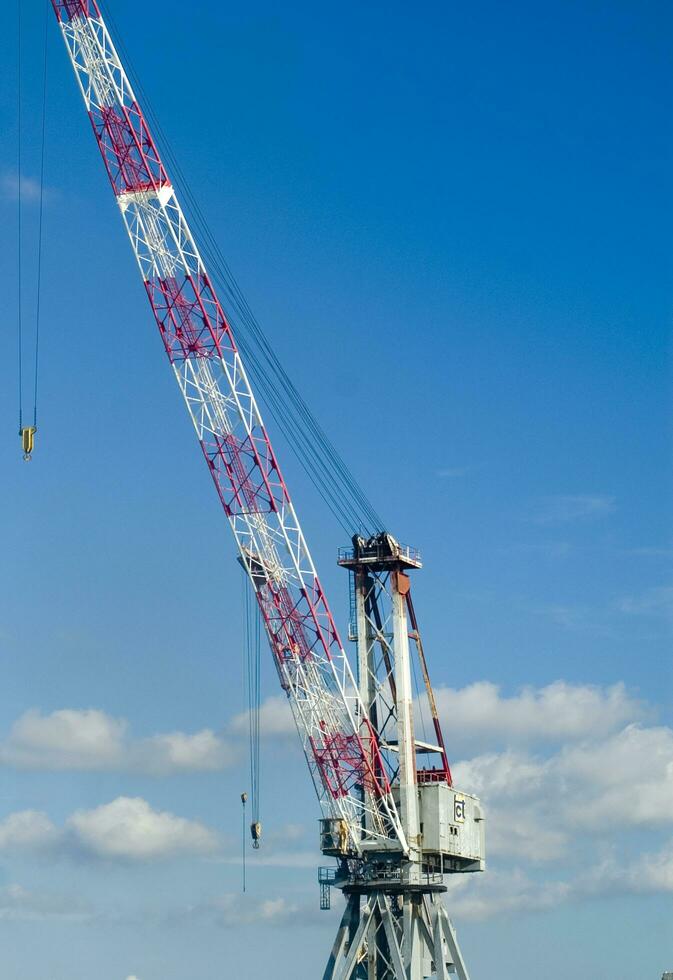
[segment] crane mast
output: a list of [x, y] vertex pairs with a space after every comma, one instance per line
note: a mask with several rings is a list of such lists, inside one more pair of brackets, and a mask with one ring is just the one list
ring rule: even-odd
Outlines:
[[[408, 571], [421, 566], [417, 555], [385, 533], [353, 540], [353, 548], [338, 559], [351, 575], [352, 613], [350, 637], [357, 645], [357, 676], [353, 673], [319, 579], [230, 326], [168, 174], [96, 0], [51, 0], [84, 102], [162, 340], [257, 601], [282, 688], [287, 695], [322, 811], [321, 842], [323, 853], [336, 859], [337, 867], [320, 873], [323, 886], [337, 885], [347, 897], [346, 909], [326, 971], [325, 979], [414, 980], [455, 972], [468, 978], [452, 927], [440, 901], [443, 872], [483, 869], [483, 817], [477, 800], [454, 789], [437, 718], [435, 744], [415, 738], [409, 642], [421, 643], [411, 603]], [[434, 755], [440, 766], [419, 770], [418, 754]]]

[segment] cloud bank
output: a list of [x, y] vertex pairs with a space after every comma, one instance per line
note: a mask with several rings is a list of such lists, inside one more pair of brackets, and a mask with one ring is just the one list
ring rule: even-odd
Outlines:
[[121, 796], [111, 802], [89, 810], [77, 810], [67, 820], [60, 829], [42, 812], [29, 810], [13, 813], [0, 822], [0, 853], [11, 855], [22, 853], [40, 857], [61, 857], [129, 862], [155, 861], [189, 855], [213, 855], [221, 849], [221, 842], [217, 834], [200, 822], [153, 809], [145, 799]]
[[152, 775], [165, 775], [179, 772], [220, 770], [233, 763], [236, 757], [235, 748], [224, 742], [211, 728], [192, 734], [175, 732], [138, 739], [130, 736], [128, 722], [95, 709], [82, 710], [64, 709], [45, 715], [33, 708], [25, 713], [13, 725], [8, 736], [0, 745], [0, 764], [18, 769], [103, 771], [108, 770], [137, 772]]
[[439, 686], [435, 695], [445, 737], [458, 745], [478, 742], [490, 744], [571, 741], [592, 736], [605, 736], [631, 721], [647, 717], [646, 707], [628, 694], [623, 684], [602, 687], [587, 685], [574, 685], [560, 680], [540, 688], [525, 687], [515, 694], [504, 696], [499, 686], [487, 681], [480, 681], [460, 689]]
[[[609, 894], [673, 894], [673, 729], [655, 722], [654, 710], [620, 684], [605, 686], [573, 684], [561, 680], [508, 693], [486, 680], [458, 689], [440, 687], [436, 693], [441, 718], [457, 785], [482, 797], [486, 809], [489, 872], [485, 875], [450, 878], [451, 902], [457, 916], [474, 918], [539, 911], [567, 901]], [[199, 821], [155, 809], [142, 797], [121, 796], [96, 808], [75, 811], [59, 828], [46, 814], [32, 809], [11, 813], [0, 821], [0, 854], [140, 864], [187, 856], [207, 856], [229, 864], [235, 860], [216, 833]], [[18, 719], [0, 748], [0, 762], [22, 768], [121, 770], [151, 774], [222, 769], [234, 756], [229, 743], [209, 729], [193, 734], [178, 732], [137, 739], [131, 736], [126, 722], [92, 709], [87, 711], [27, 712]], [[262, 734], [274, 738], [294, 736], [294, 724], [285, 696], [268, 697], [262, 707]], [[249, 922], [231, 895], [199, 908], [199, 915], [227, 929]], [[278, 853], [270, 839], [260, 864], [292, 868], [312, 866], [316, 857], [307, 852]], [[273, 899], [253, 911], [258, 920], [280, 922], [294, 914], [287, 901]], [[232, 746], [247, 733], [248, 715], [241, 712], [226, 727]], [[0, 900], [0, 915], [32, 914], [3, 908]]]

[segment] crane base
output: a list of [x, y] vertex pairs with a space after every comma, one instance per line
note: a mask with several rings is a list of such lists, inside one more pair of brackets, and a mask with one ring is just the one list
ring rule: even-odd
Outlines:
[[406, 890], [399, 895], [380, 890], [370, 891], [362, 902], [362, 889], [347, 894], [347, 903], [327, 966], [322, 980], [425, 980], [430, 977], [446, 980], [453, 974], [460, 980], [470, 979], [457, 942], [455, 931], [438, 894], [427, 889], [421, 892]]

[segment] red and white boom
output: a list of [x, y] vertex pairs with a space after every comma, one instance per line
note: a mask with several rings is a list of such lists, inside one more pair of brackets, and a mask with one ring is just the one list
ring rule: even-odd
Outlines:
[[85, 105], [137, 262], [166, 352], [194, 425], [198, 439], [257, 598], [281, 682], [287, 694], [324, 815], [346, 822], [350, 848], [357, 853], [382, 841], [395, 841], [404, 854], [409, 850], [382, 756], [379, 736], [365, 710], [230, 327], [150, 131], [95, 0], [52, 0]]
[[[230, 327], [168, 175], [95, 0], [51, 0], [164, 345], [259, 606], [282, 687], [287, 694], [322, 809], [321, 847], [324, 854], [337, 859], [338, 868], [321, 869], [321, 885], [341, 888], [348, 899], [323, 980], [446, 980], [454, 971], [461, 980], [470, 980], [442, 899], [444, 873], [480, 871], [484, 866], [484, 817], [478, 800], [453, 786], [410, 593], [409, 570], [421, 567], [419, 556], [382, 532], [367, 540], [358, 537], [338, 561], [351, 574], [352, 600], [350, 638], [357, 643], [357, 684], [344, 651]], [[435, 743], [418, 740], [414, 733], [414, 705], [408, 640], [415, 641], [434, 724]], [[417, 756], [440, 758], [440, 767], [418, 768]]]

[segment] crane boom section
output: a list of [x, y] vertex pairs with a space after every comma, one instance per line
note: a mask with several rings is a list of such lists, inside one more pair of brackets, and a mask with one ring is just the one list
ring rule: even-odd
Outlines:
[[408, 847], [382, 757], [379, 736], [365, 710], [230, 327], [150, 131], [95, 0], [51, 0], [170, 364], [193, 422], [197, 437], [259, 604], [281, 685], [287, 694], [324, 816], [343, 821], [354, 851], [391, 843], [407, 854]]

